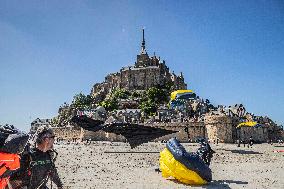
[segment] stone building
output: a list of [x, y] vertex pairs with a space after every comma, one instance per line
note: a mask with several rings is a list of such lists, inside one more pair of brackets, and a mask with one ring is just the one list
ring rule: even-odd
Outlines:
[[31, 132], [32, 134], [36, 132], [39, 127], [50, 126], [51, 124], [51, 119], [42, 119], [38, 118], [34, 120], [31, 124], [30, 134]]
[[116, 117], [119, 121], [126, 122], [134, 123], [138, 123], [141, 117], [141, 109], [123, 109], [121, 110], [116, 110]]
[[97, 83], [92, 87], [91, 95], [98, 101], [102, 100], [102, 97], [109, 93], [112, 90], [117, 88], [129, 90], [146, 90], [151, 87], [158, 86], [164, 86], [169, 83], [172, 83], [174, 89], [186, 89], [187, 85], [184, 80], [183, 74], [176, 75], [175, 73], [170, 73], [169, 69], [166, 65], [164, 59], [163, 61], [155, 55], [151, 57], [148, 54], [146, 50], [144, 34], [144, 28], [143, 30], [143, 34], [140, 54], [138, 55], [134, 66], [123, 67], [119, 72], [110, 74], [105, 77], [105, 81], [102, 83]]

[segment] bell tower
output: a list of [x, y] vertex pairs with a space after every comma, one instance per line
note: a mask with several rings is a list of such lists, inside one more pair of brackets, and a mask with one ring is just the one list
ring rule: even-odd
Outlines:
[[140, 55], [137, 55], [137, 62], [135, 63], [135, 67], [146, 67], [150, 65], [150, 59], [147, 53], [145, 43], [145, 38], [144, 29], [142, 29], [142, 39], [141, 48]]

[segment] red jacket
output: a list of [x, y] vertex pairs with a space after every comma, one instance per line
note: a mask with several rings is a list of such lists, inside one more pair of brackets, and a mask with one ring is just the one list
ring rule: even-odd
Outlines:
[[[0, 152], [0, 176], [1, 176], [6, 173], [8, 172], [6, 171], [12, 171], [17, 169], [20, 168], [20, 160], [19, 155], [15, 154], [4, 153]], [[0, 189], [5, 189], [5, 188], [7, 185], [8, 179], [9, 181], [9, 176], [4, 177], [6, 178], [0, 178]]]

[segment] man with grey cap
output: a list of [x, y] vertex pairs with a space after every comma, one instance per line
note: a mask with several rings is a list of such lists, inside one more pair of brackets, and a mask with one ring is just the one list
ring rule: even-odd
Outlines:
[[47, 127], [42, 127], [37, 130], [36, 135], [36, 144], [35, 148], [31, 149], [30, 152], [24, 154], [21, 158], [21, 167], [18, 172], [14, 175], [12, 179], [19, 180], [22, 182], [21, 186], [25, 186], [29, 189], [48, 189], [48, 187], [46, 186], [49, 179], [55, 183], [59, 189], [64, 187], [58, 174], [54, 163], [55, 159], [55, 155], [58, 155], [53, 149], [54, 140], [55, 136], [51, 128]]

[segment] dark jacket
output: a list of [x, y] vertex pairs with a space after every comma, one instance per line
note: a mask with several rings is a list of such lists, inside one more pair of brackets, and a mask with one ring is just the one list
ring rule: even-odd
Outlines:
[[18, 179], [22, 180], [23, 184], [23, 186], [27, 186], [28, 188], [29, 189], [45, 189], [48, 179], [51, 179], [57, 186], [58, 187], [62, 187], [62, 183], [60, 179], [53, 161], [53, 153], [55, 153], [51, 151], [43, 152], [35, 148], [36, 149], [32, 149], [29, 153], [24, 154], [21, 158], [21, 167], [17, 172], [17, 173], [12, 176], [12, 179]]

